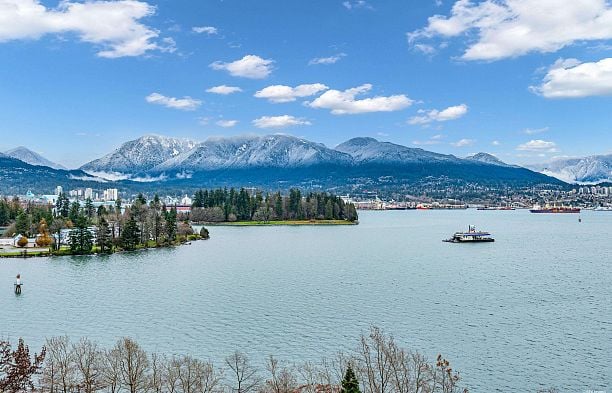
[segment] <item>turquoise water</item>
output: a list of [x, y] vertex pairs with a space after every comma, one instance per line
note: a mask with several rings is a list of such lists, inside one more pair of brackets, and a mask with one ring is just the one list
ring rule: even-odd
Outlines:
[[[534, 215], [524, 211], [410, 211], [360, 212], [360, 226], [306, 227], [211, 227], [211, 239], [178, 248], [99, 257], [67, 257], [0, 261], [0, 336], [14, 338], [21, 336], [34, 347], [40, 347], [45, 337], [65, 334], [77, 338], [85, 335], [107, 346], [126, 334], [136, 339], [149, 350], [167, 353], [188, 353], [218, 362], [238, 348], [261, 360], [270, 353], [286, 360], [317, 360], [336, 351], [356, 348], [358, 335], [374, 324], [393, 334], [400, 343], [433, 357], [440, 352], [450, 359], [472, 392], [527, 392], [554, 385], [561, 391], [612, 390], [612, 212], [585, 212], [579, 224], [577, 215]], [[468, 223], [492, 232], [498, 241], [488, 244], [451, 244], [440, 242], [457, 230], [466, 229]], [[24, 293], [17, 298], [12, 292], [13, 278], [19, 271], [24, 278]]]

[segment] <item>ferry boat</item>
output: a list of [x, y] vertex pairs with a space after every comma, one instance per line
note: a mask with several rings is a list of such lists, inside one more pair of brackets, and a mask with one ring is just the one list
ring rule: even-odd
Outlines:
[[444, 242], [457, 243], [463, 243], [486, 242], [493, 242], [495, 241], [491, 234], [487, 232], [477, 231], [475, 227], [470, 225], [467, 232], [457, 232], [449, 239], [443, 240]]
[[559, 206], [555, 206], [549, 207], [550, 206], [542, 207], [536, 205], [533, 209], [530, 210], [531, 213], [580, 213], [582, 209], [574, 207]]

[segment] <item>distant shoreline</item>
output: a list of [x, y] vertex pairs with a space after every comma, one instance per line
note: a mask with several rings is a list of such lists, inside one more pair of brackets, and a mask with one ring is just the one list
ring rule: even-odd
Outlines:
[[201, 222], [203, 223], [193, 222], [192, 225], [221, 226], [317, 226], [352, 225], [358, 225], [359, 221], [337, 220], [281, 220], [279, 221], [245, 221], [223, 222]]

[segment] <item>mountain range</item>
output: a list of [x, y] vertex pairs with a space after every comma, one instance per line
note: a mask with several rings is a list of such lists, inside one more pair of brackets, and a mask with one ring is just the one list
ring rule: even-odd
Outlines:
[[560, 158], [548, 163], [528, 166], [531, 169], [559, 179], [569, 183], [589, 183], [612, 182], [612, 154], [606, 155], [597, 155], [580, 158]]
[[66, 169], [65, 167], [59, 164], [53, 162], [45, 158], [39, 154], [25, 147], [21, 146], [4, 152], [5, 156], [11, 157], [32, 165], [49, 167], [55, 169]]
[[[447, 185], [476, 184], [488, 186], [520, 187], [544, 184], [560, 186], [564, 183], [552, 177], [524, 168], [507, 164], [487, 153], [480, 153], [464, 158], [404, 146], [367, 137], [353, 138], [333, 148], [301, 138], [280, 134], [261, 136], [241, 136], [222, 138], [211, 138], [203, 142], [153, 135], [147, 135], [125, 143], [115, 150], [72, 171], [66, 170], [25, 148], [13, 149], [0, 158], [0, 180], [7, 182], [0, 188], [0, 193], [44, 186], [47, 193], [55, 186], [84, 182], [90, 185], [103, 182], [127, 189], [174, 189], [185, 191], [200, 187], [239, 186], [251, 186], [281, 189], [292, 187], [314, 187], [345, 192], [361, 190], [408, 190], [415, 187], [435, 187], [442, 190]], [[18, 158], [9, 157], [9, 152]]]

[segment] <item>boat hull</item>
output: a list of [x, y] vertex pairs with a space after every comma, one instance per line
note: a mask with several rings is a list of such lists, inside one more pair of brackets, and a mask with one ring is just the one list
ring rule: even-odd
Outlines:
[[577, 208], [567, 208], [565, 209], [534, 209], [530, 210], [531, 213], [542, 214], [563, 214], [580, 213], [581, 210]]

